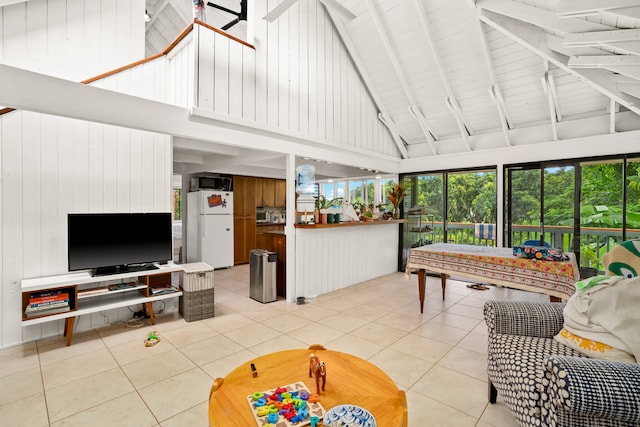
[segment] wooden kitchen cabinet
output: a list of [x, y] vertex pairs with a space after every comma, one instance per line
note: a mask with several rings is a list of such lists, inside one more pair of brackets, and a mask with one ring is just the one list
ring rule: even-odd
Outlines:
[[286, 180], [277, 179], [275, 182], [275, 207], [284, 208], [286, 207]]
[[285, 229], [283, 224], [272, 224], [256, 225], [256, 207], [284, 208], [286, 204], [286, 180], [240, 176], [234, 176], [233, 180], [234, 186], [234, 265], [249, 263], [249, 250], [254, 249], [267, 249], [268, 243], [265, 231], [281, 230]]
[[255, 248], [256, 230], [256, 188], [258, 179], [254, 177], [236, 176], [234, 178], [234, 265], [249, 263], [249, 251]]
[[240, 217], [247, 217], [251, 216], [255, 218], [256, 210], [256, 187], [258, 182], [258, 178], [241, 176], [234, 176], [234, 215]]
[[275, 179], [269, 178], [262, 178], [262, 204], [258, 204], [258, 206], [269, 207], [275, 207]]
[[234, 265], [249, 263], [249, 251], [256, 248], [256, 226], [255, 218], [234, 218]]

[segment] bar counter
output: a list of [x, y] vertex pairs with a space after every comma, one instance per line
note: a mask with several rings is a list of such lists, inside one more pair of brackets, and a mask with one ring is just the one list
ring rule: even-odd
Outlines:
[[344, 227], [361, 226], [380, 225], [397, 224], [407, 222], [403, 219], [398, 220], [384, 220], [362, 221], [358, 222], [354, 221], [328, 224], [295, 224], [295, 228], [308, 229], [314, 229], [335, 228]]
[[320, 295], [393, 273], [398, 271], [398, 261], [399, 227], [404, 220], [382, 220], [378, 221], [350, 222], [335, 224], [295, 224], [295, 248], [296, 258], [294, 295], [287, 294], [287, 301], [295, 301], [295, 298], [303, 296], [308, 298]]

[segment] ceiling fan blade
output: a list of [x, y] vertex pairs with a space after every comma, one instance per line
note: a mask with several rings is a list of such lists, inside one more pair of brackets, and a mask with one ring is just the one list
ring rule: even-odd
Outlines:
[[318, 0], [322, 3], [328, 8], [335, 12], [339, 15], [346, 21], [350, 21], [357, 16], [345, 7], [340, 4], [337, 0]]
[[298, 0], [284, 0], [275, 7], [262, 18], [268, 21], [268, 22], [272, 22], [276, 19], [285, 11], [294, 4]]
[[225, 7], [215, 4], [211, 2], [207, 2], [207, 6], [209, 6], [223, 11], [230, 14], [237, 15], [240, 13], [235, 11], [234, 11]]
[[222, 27], [221, 26], [221, 30], [226, 31], [230, 28], [236, 24], [240, 21], [240, 18], [237, 18], [232, 21], [228, 23]]

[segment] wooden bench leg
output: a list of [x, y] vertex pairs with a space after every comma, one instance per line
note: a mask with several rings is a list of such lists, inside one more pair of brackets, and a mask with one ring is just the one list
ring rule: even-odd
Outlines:
[[489, 401], [491, 404], [495, 404], [497, 399], [497, 390], [492, 383], [491, 380], [488, 380], [488, 395]]

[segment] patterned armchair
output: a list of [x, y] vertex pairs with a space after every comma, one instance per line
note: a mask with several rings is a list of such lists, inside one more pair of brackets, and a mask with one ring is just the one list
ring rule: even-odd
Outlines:
[[640, 364], [586, 358], [576, 351], [552, 339], [563, 327], [563, 303], [549, 303], [486, 301], [484, 308], [484, 314], [488, 329], [488, 359], [489, 401], [495, 404], [498, 391], [521, 426], [618, 426], [640, 426]]

